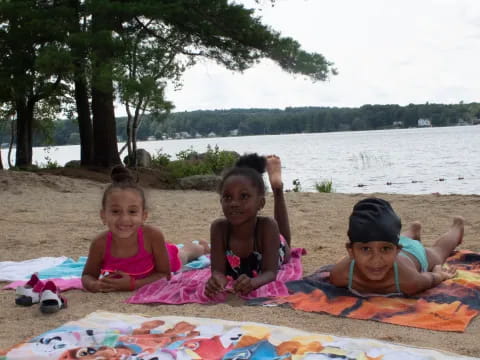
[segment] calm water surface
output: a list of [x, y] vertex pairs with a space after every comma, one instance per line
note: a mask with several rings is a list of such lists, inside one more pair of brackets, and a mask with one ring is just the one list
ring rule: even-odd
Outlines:
[[[253, 152], [264, 154], [277, 154], [282, 158], [284, 183], [287, 189], [293, 187], [292, 183], [294, 179], [299, 179], [303, 191], [314, 191], [316, 182], [331, 180], [336, 192], [347, 193], [370, 193], [375, 192], [417, 194], [433, 193], [480, 194], [480, 126], [460, 126], [439, 128], [421, 128], [352, 132], [276, 135], [193, 139], [139, 142], [138, 146], [154, 154], [160, 151], [175, 156], [179, 151], [191, 148], [200, 152], [206, 151], [208, 145], [218, 145], [221, 150], [233, 150], [240, 153]], [[47, 154], [44, 148], [34, 148], [34, 162], [45, 163], [46, 156], [62, 165], [69, 161], [80, 157], [79, 146], [52, 147]], [[2, 157], [5, 165], [6, 151], [2, 149]]]

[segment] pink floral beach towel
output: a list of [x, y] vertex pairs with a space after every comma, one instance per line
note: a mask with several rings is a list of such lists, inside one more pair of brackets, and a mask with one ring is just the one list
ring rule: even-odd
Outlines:
[[[139, 304], [155, 303], [172, 304], [197, 303], [208, 303], [225, 301], [227, 294], [220, 294], [214, 300], [207, 298], [204, 294], [204, 290], [211, 273], [210, 268], [183, 272], [173, 275], [170, 281], [162, 279], [142, 287], [131, 297], [125, 302]], [[242, 298], [249, 299], [264, 297], [271, 297], [284, 296], [288, 295], [288, 290], [284, 283], [289, 281], [302, 279], [303, 269], [300, 257], [307, 252], [302, 248], [292, 248], [290, 261], [282, 266], [277, 275], [277, 280], [259, 288]], [[226, 287], [231, 287], [231, 282]]]

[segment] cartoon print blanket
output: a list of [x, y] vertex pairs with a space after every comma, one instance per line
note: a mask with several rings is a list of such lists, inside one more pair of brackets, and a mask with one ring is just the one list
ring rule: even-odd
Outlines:
[[457, 268], [457, 276], [437, 286], [414, 297], [380, 297], [360, 298], [354, 295], [347, 290], [335, 287], [328, 281], [331, 265], [323, 267], [313, 274], [298, 281], [288, 282], [287, 286], [291, 294], [285, 297], [278, 297], [272, 300], [250, 300], [250, 305], [268, 304], [270, 306], [282, 304], [287, 304], [296, 309], [311, 312], [327, 313], [333, 315], [357, 319], [371, 320], [400, 325], [443, 331], [454, 331], [463, 332], [471, 321], [480, 311], [480, 254], [469, 251], [458, 251], [447, 260], [448, 264]]
[[293, 359], [297, 360], [338, 358], [363, 360], [368, 359], [378, 359], [401, 360], [410, 359], [465, 360], [474, 358], [434, 350], [408, 347], [371, 339], [357, 339], [307, 332], [290, 328], [250, 322], [238, 322], [214, 319], [165, 316], [149, 318], [138, 315], [103, 312], [97, 311], [78, 321], [73, 321], [0, 353], [0, 360], [86, 359], [120, 360], [158, 360], [165, 359], [178, 360], [201, 359], [209, 360], [220, 359], [230, 360], [237, 359]]
[[[169, 281], [162, 279], [142, 287], [131, 297], [126, 301], [129, 303], [141, 304], [152, 303], [177, 304], [192, 303], [203, 303], [222, 302], [226, 300], [226, 294], [220, 294], [213, 300], [208, 298], [204, 295], [204, 291], [206, 283], [210, 277], [212, 271], [208, 268], [206, 269], [191, 271], [173, 275]], [[277, 280], [263, 286], [253, 291], [243, 298], [249, 299], [263, 297], [271, 297], [288, 295], [288, 290], [285, 284], [288, 281], [301, 279], [303, 273], [303, 269], [301, 261], [301, 256], [306, 253], [304, 248], [292, 248], [290, 261], [282, 266], [277, 275]], [[232, 286], [232, 281], [226, 287]]]

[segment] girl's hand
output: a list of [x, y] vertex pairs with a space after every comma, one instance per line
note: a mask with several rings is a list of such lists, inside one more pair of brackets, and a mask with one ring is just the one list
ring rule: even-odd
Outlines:
[[457, 273], [456, 269], [452, 267], [442, 268], [442, 266], [441, 265], [437, 265], [433, 268], [432, 272], [435, 273], [440, 274], [442, 281], [455, 277], [456, 273]]
[[253, 279], [244, 274], [241, 274], [235, 282], [233, 288], [236, 293], [241, 293], [239, 294], [245, 295], [249, 293], [256, 288]]
[[225, 275], [218, 273], [214, 273], [210, 278], [207, 283], [205, 289], [205, 295], [210, 298], [212, 298], [219, 293], [225, 291], [225, 287], [228, 281]]
[[97, 280], [101, 283], [101, 290], [98, 290], [103, 292], [120, 291], [131, 291], [131, 279], [130, 275], [124, 272], [120, 271], [116, 271], [109, 274], [101, 279]]
[[90, 283], [89, 291], [96, 292], [112, 292], [116, 290], [111, 286], [102, 282], [102, 279], [98, 279], [93, 282]]

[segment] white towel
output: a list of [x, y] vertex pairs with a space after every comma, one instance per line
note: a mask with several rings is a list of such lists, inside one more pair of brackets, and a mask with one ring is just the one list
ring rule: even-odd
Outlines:
[[23, 280], [30, 277], [33, 273], [56, 266], [64, 262], [68, 257], [63, 256], [61, 257], [44, 257], [38, 258], [22, 261], [8, 261], [0, 262], [0, 281], [10, 281]]

